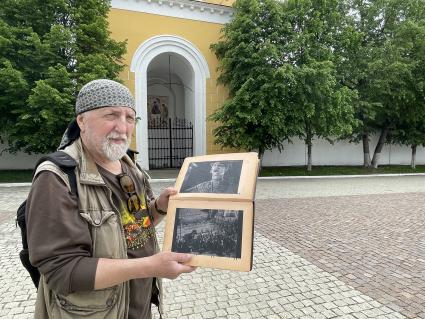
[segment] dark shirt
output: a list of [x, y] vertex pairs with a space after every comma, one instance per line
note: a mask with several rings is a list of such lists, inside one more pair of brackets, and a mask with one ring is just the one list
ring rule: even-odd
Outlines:
[[[127, 206], [127, 196], [121, 189], [116, 176], [103, 168], [98, 166], [99, 171], [107, 185], [112, 191], [112, 197], [115, 205], [120, 212], [121, 216], [121, 220], [125, 233], [128, 249], [127, 254], [129, 258], [135, 258], [151, 256], [155, 253], [155, 228], [152, 220], [147, 213], [129, 213]], [[130, 280], [130, 302], [129, 319], [138, 318], [142, 319], [151, 318], [150, 305], [150, 299], [152, 288], [152, 278]], [[148, 201], [152, 200], [153, 196], [149, 185], [145, 178], [147, 190], [145, 192], [141, 183], [136, 183], [136, 191], [145, 209], [147, 209]], [[123, 164], [123, 170], [132, 177], [133, 181], [137, 181], [137, 176], [131, 175], [127, 167]]]

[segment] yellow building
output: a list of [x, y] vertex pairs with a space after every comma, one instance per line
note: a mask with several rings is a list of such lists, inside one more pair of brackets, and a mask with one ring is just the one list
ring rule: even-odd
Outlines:
[[[109, 18], [110, 28], [114, 39], [127, 42], [127, 53], [124, 58], [124, 62], [127, 66], [121, 77], [124, 82], [134, 93], [137, 113], [140, 118], [136, 127], [134, 147], [139, 151], [137, 159], [144, 169], [172, 166], [178, 166], [178, 161], [163, 160], [152, 162], [153, 157], [169, 157], [169, 146], [161, 144], [161, 140], [166, 138], [163, 134], [147, 128], [158, 121], [163, 127], [167, 127], [168, 118], [178, 118], [193, 123], [193, 156], [220, 152], [220, 147], [214, 144], [212, 133], [214, 123], [207, 121], [207, 117], [216, 109], [222, 105], [227, 96], [227, 89], [217, 84], [217, 71], [218, 61], [209, 46], [219, 40], [221, 29], [225, 23], [230, 21], [233, 15], [232, 0], [191, 1], [187, 0], [112, 0]], [[154, 155], [151, 143], [159, 143], [159, 154]], [[173, 148], [180, 148], [179, 142], [174, 142]], [[172, 157], [179, 157], [176, 150]]]

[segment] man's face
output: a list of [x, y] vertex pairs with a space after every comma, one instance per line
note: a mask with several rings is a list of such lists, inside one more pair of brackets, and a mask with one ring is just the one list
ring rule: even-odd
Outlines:
[[215, 180], [219, 180], [224, 178], [224, 174], [225, 174], [227, 170], [226, 166], [222, 163], [218, 162], [215, 162], [211, 164], [211, 169], [212, 179]]
[[135, 123], [135, 112], [131, 108], [125, 107], [104, 107], [83, 113], [76, 118], [81, 130], [81, 136], [84, 144], [95, 157], [105, 161], [114, 161], [118, 160], [124, 156], [131, 142], [131, 135], [133, 131]]

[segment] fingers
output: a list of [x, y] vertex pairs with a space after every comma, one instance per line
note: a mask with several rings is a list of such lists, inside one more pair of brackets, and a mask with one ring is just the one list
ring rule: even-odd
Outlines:
[[184, 264], [188, 262], [192, 259], [193, 256], [189, 254], [176, 253], [172, 253], [175, 259], [174, 260], [179, 263], [179, 272], [182, 273], [189, 273], [194, 271], [198, 267], [187, 265]]
[[173, 187], [169, 187], [165, 188], [161, 193], [160, 196], [164, 196], [167, 197], [177, 194], [177, 189], [176, 189]]
[[160, 210], [161, 209], [165, 211], [167, 210], [168, 204], [168, 203], [170, 196], [177, 194], [177, 190], [175, 188], [171, 187], [168, 187], [162, 191], [160, 195], [157, 199]]
[[198, 268], [194, 266], [184, 265], [180, 265], [180, 274], [183, 273], [190, 273], [197, 269]]
[[189, 273], [195, 271], [196, 267], [184, 264], [192, 260], [192, 255], [188, 254], [169, 252], [164, 252], [159, 254], [161, 254], [163, 258], [162, 266], [167, 269], [163, 269], [163, 273], [158, 277], [162, 277], [170, 279], [174, 279], [183, 273]]
[[175, 253], [171, 252], [171, 256], [170, 257], [175, 261], [179, 263], [185, 263], [190, 261], [192, 257], [192, 255], [188, 254], [179, 253]]

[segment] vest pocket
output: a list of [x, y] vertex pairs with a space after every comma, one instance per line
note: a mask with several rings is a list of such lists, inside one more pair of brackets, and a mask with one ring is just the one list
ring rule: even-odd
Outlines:
[[80, 216], [90, 224], [93, 246], [93, 257], [102, 258], [127, 258], [119, 253], [126, 250], [121, 247], [122, 244], [123, 237], [120, 225], [117, 220], [117, 216], [114, 211], [92, 210], [81, 212]]
[[[76, 318], [76, 315], [83, 317], [91, 318], [90, 315], [94, 315], [96, 314], [101, 315], [102, 312], [109, 312], [116, 303], [118, 294], [117, 292], [119, 286], [100, 290], [74, 293], [65, 296], [58, 294], [54, 294], [55, 307], [57, 311], [57, 318]], [[95, 316], [92, 318], [104, 318], [101, 316]]]

